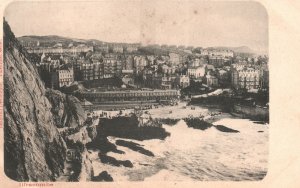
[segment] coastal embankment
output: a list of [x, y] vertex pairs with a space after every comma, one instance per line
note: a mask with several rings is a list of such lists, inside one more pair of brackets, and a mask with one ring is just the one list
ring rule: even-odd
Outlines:
[[248, 118], [253, 120], [260, 121], [268, 122], [269, 120], [269, 109], [268, 107], [264, 107], [257, 105], [251, 103], [243, 104], [239, 101], [242, 99], [236, 99], [231, 97], [223, 96], [207, 96], [209, 97], [196, 98], [192, 99], [189, 104], [189, 105], [193, 105], [202, 106], [209, 108], [215, 108], [219, 109], [223, 112], [231, 113], [233, 115], [240, 118]]
[[264, 121], [268, 122], [269, 120], [269, 108], [265, 107], [255, 106], [250, 106], [238, 104], [234, 104], [233, 107], [232, 114], [237, 116], [240, 117], [244, 118], [248, 118], [259, 121]]

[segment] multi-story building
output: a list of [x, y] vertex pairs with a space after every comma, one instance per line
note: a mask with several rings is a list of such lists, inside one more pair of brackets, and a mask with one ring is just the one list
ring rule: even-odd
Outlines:
[[126, 76], [122, 77], [122, 82], [127, 85], [133, 85], [134, 84], [134, 80], [132, 76], [128, 75], [124, 75]]
[[154, 88], [152, 84], [153, 84], [152, 81], [154, 73], [151, 69], [144, 69], [143, 72], [143, 83], [145, 87]]
[[223, 56], [209, 56], [209, 63], [215, 66], [216, 67], [222, 67], [224, 64], [224, 60]]
[[[61, 66], [65, 65], [65, 63], [62, 55], [45, 55], [44, 53], [41, 55], [40, 62], [37, 61], [37, 68], [42, 80], [44, 81], [46, 87], [53, 87], [53, 79], [55, 79], [57, 83], [55, 87], [58, 87], [58, 79], [54, 74], [57, 74], [57, 70], [60, 69]], [[54, 78], [52, 79], [52, 77]]]
[[248, 64], [244, 63], [235, 63], [231, 65], [232, 68], [238, 70], [243, 70], [246, 66]]
[[68, 86], [73, 82], [74, 82], [74, 75], [73, 68], [66, 68], [68, 69], [64, 69], [58, 70], [59, 86], [59, 87]]
[[206, 65], [208, 62], [205, 58], [201, 57], [200, 58], [196, 58], [191, 60], [191, 61], [188, 62], [188, 67], [195, 67], [206, 66]]
[[191, 54], [192, 54], [192, 50], [184, 49], [183, 51], [186, 53]]
[[109, 46], [107, 45], [103, 45], [105, 46], [101, 46], [97, 47], [101, 52], [109, 53]]
[[201, 55], [206, 56], [210, 55], [209, 54], [209, 51], [205, 49], [201, 49], [200, 53], [201, 51]]
[[177, 65], [180, 63], [181, 63], [182, 60], [179, 54], [175, 53], [169, 53], [170, 61], [172, 64]]
[[91, 59], [93, 64], [93, 79], [96, 80], [104, 78], [104, 66], [100, 59]]
[[133, 56], [129, 55], [123, 63], [122, 71], [122, 75], [132, 75], [134, 73], [133, 66]]
[[187, 71], [187, 75], [192, 78], [199, 78], [204, 76], [206, 71], [206, 66], [200, 66], [198, 67], [189, 67]]
[[172, 81], [171, 77], [165, 76], [162, 77], [161, 88], [164, 89], [171, 89], [172, 87]]
[[120, 57], [118, 57], [116, 63], [116, 71], [115, 69], [116, 73], [116, 76], [120, 76], [122, 73], [123, 68], [123, 64], [124, 60]]
[[112, 54], [108, 54], [108, 55], [104, 57], [104, 78], [110, 78], [114, 76], [120, 76], [122, 73], [123, 65], [123, 61], [121, 57], [118, 57]]
[[182, 75], [178, 76], [176, 80], [178, 85], [179, 85], [180, 88], [185, 88], [189, 86], [190, 84], [190, 80], [189, 76], [185, 75]]
[[253, 89], [258, 89], [260, 86], [260, 71], [256, 69], [250, 68], [246, 68], [242, 70], [238, 70], [234, 68], [233, 67], [232, 72], [231, 80], [232, 86], [236, 89], [241, 89], [243, 88], [248, 90]]
[[63, 57], [60, 55], [51, 55], [47, 56], [43, 53], [41, 57], [41, 62], [39, 64], [39, 69], [46, 70], [49, 72], [55, 71], [57, 69], [63, 64]]
[[178, 64], [186, 62], [187, 58], [187, 54], [183, 53], [174, 52], [170, 52], [169, 55], [168, 57], [167, 55], [167, 59], [163, 59], [168, 61], [173, 65], [178, 65]]
[[84, 61], [81, 65], [81, 67], [82, 79], [86, 81], [87, 80], [94, 80], [94, 69], [93, 62], [89, 60]]
[[260, 66], [261, 74], [261, 87], [265, 89], [268, 89], [269, 87], [269, 70], [268, 65], [269, 64], [265, 63]]
[[126, 51], [130, 53], [135, 52], [138, 50], [137, 46], [131, 45], [127, 47]]
[[233, 51], [229, 50], [211, 50], [209, 55], [214, 56], [230, 57], [233, 57], [234, 55]]
[[148, 60], [150, 65], [154, 65], [155, 63], [156, 57], [153, 55], [149, 55], [147, 56], [147, 60]]
[[129, 55], [129, 57], [128, 55], [124, 64], [123, 70], [133, 70], [134, 63], [134, 59], [132, 55]]
[[223, 87], [227, 87], [230, 86], [230, 75], [229, 71], [227, 71], [222, 69], [217, 71], [217, 76], [219, 84], [219, 86]]
[[82, 79], [82, 74], [81, 69], [82, 65], [86, 60], [85, 61], [84, 57], [79, 57], [75, 59], [73, 63], [74, 76], [74, 80], [76, 81], [80, 81], [84, 79]]
[[162, 68], [162, 72], [165, 74], [172, 75], [170, 74], [175, 74], [176, 68], [175, 66], [171, 66], [163, 65]]
[[117, 60], [115, 56], [109, 55], [104, 58], [104, 78], [110, 78], [114, 76], [115, 75], [116, 75], [117, 64]]
[[21, 40], [20, 42], [22, 46], [29, 49], [32, 48], [40, 46], [40, 42], [38, 40], [37, 42], [33, 41], [27, 41]]
[[208, 74], [207, 76], [206, 74], [206, 82], [208, 87], [217, 87], [218, 85], [218, 79], [213, 75]]
[[211, 72], [213, 72], [217, 69], [213, 66], [215, 65], [207, 64], [205, 67], [205, 71], [206, 73]]
[[145, 66], [149, 65], [148, 64], [148, 63], [145, 57], [143, 56], [135, 56], [134, 59], [134, 66], [136, 70], [136, 73], [140, 73], [144, 70]]
[[83, 81], [90, 80], [96, 80], [104, 78], [104, 64], [101, 58], [94, 56], [90, 57], [92, 58], [86, 59], [83, 57], [81, 57], [78, 59], [73, 63], [74, 71], [74, 79], [78, 81], [85, 80]]
[[113, 48], [113, 52], [116, 53], [123, 53], [123, 47], [120, 45], [115, 45]]
[[162, 77], [161, 85], [161, 89], [171, 89], [176, 87], [177, 86], [176, 77], [177, 76], [166, 76], [166, 75]]
[[201, 55], [206, 56], [216, 56], [229, 57], [233, 57], [234, 55], [233, 51], [229, 50], [216, 50], [212, 49], [212, 50], [205, 49], [201, 49]]
[[54, 72], [51, 72], [51, 86], [49, 87], [57, 89], [64, 86], [69, 86], [73, 81], [74, 83], [74, 75], [73, 68], [71, 67], [64, 67], [60, 69], [58, 69]]
[[160, 74], [155, 73], [153, 74], [145, 74], [144, 77], [144, 84], [146, 87], [160, 89], [162, 84], [162, 77], [164, 77]]

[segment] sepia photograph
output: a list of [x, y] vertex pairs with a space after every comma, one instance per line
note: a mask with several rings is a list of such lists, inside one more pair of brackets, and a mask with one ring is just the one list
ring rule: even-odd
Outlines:
[[269, 19], [264, 5], [254, 1], [186, 1], [104, 0], [100, 1], [14, 1], [6, 6], [3, 16], [3, 82], [4, 104], [3, 109], [4, 147], [4, 172], [7, 177], [18, 182], [62, 182], [191, 181], [262, 181], [268, 172], [269, 144]]

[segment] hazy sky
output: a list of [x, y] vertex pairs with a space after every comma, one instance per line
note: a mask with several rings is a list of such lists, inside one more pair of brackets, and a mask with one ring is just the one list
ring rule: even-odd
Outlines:
[[140, 0], [129, 0], [110, 1], [106, 0], [95, 2], [17, 2], [8, 5], [5, 11], [5, 17], [17, 37], [27, 35], [57, 35], [85, 39], [97, 39], [109, 42], [141, 42], [144, 44], [162, 44], [185, 45], [200, 46], [204, 47], [213, 46], [241, 46], [245, 45], [257, 51], [266, 51], [268, 46], [268, 16], [263, 6], [255, 2], [228, 2], [174, 1], [166, 0], [162, 2], [156, 1], [149, 2]]

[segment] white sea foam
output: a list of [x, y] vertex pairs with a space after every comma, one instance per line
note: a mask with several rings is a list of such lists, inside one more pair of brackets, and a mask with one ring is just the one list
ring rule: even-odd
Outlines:
[[[230, 133], [222, 132], [212, 127], [203, 131], [198, 129], [188, 128], [185, 122], [181, 120], [175, 125], [172, 126], [164, 125], [164, 128], [172, 135], [164, 140], [155, 139], [151, 140], [139, 141], [127, 139], [122, 139], [140, 144], [145, 149], [149, 150], [154, 153], [154, 157], [147, 156], [136, 152], [126, 147], [117, 146], [118, 149], [124, 151], [126, 154], [117, 154], [109, 151], [108, 155], [120, 160], [130, 160], [134, 166], [133, 168], [117, 167], [101, 163], [95, 159], [94, 171], [96, 167], [96, 174], [104, 170], [111, 174], [115, 181], [133, 180], [136, 181], [147, 180], [151, 181], [196, 180], [258, 180], [263, 178], [267, 170], [268, 148], [268, 125], [256, 124], [248, 119], [237, 119], [228, 117], [212, 123], [215, 125], [222, 125], [240, 131], [239, 133]], [[113, 143], [119, 138], [109, 137], [109, 140]], [[200, 112], [206, 112], [205, 108]]]

